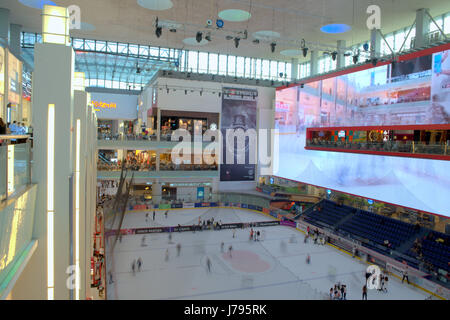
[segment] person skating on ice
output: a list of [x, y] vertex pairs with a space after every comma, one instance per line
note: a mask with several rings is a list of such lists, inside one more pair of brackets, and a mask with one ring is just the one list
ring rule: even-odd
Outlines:
[[232, 257], [232, 245], [230, 245], [229, 248], [229, 253], [231, 259]]
[[223, 254], [224, 250], [224, 242], [221, 242], [221, 251]]
[[206, 263], [208, 271], [209, 274], [211, 271], [211, 262], [208, 256], [206, 262]]
[[165, 261], [167, 262], [169, 259], [169, 250], [167, 247], [165, 254]]
[[155, 221], [155, 211], [153, 211], [153, 221]]
[[181, 246], [181, 245], [179, 242], [176, 246], [177, 252], [177, 256], [180, 256]]

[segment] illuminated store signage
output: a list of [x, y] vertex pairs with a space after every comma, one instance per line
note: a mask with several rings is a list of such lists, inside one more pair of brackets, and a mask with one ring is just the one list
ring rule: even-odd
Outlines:
[[98, 101], [92, 101], [92, 103], [94, 106], [96, 111], [100, 111], [99, 110], [98, 108], [109, 109], [113, 109], [117, 108], [117, 107], [116, 103], [109, 103]]

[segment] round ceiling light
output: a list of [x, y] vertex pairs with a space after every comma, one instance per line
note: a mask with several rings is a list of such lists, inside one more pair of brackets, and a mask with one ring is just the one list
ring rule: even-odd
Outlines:
[[344, 24], [329, 24], [324, 26], [320, 29], [323, 33], [336, 34], [343, 33], [347, 32], [351, 30], [351, 26]]
[[237, 22], [241, 22], [250, 19], [251, 15], [250, 13], [244, 10], [236, 9], [229, 9], [219, 12], [218, 16], [222, 19], [226, 21]]
[[198, 43], [195, 37], [190, 37], [192, 38], [186, 38], [182, 41], [187, 45], [196, 46], [202, 46], [207, 44], [209, 42], [205, 39], [203, 39], [199, 42]]
[[302, 54], [302, 51], [297, 49], [286, 49], [288, 50], [284, 50], [279, 53], [285, 56], [289, 56], [293, 57], [294, 56], [298, 56]]
[[255, 39], [262, 40], [268, 40], [268, 41], [272, 40], [276, 38], [280, 38], [280, 33], [274, 31], [268, 30], [261, 30], [263, 31], [259, 31], [255, 32], [252, 34]]
[[43, 9], [43, 6], [46, 5], [51, 5], [56, 6], [56, 5], [53, 1], [47, 0], [19, 0], [20, 3], [26, 6], [37, 9]]
[[137, 3], [142, 7], [147, 9], [152, 10], [160, 11], [167, 10], [173, 7], [173, 4], [171, 0], [137, 0]]

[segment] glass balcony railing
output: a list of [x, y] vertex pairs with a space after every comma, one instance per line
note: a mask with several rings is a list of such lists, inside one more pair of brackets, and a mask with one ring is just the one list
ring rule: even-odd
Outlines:
[[30, 164], [31, 158], [31, 142], [28, 135], [0, 135], [0, 199], [5, 200], [6, 199], [27, 185], [31, 183], [31, 168]]
[[157, 136], [154, 134], [145, 135], [143, 134], [98, 134], [98, 140], [102, 140], [123, 141], [157, 141]]
[[419, 142], [411, 141], [406, 143], [398, 141], [372, 142], [339, 142], [313, 139], [315, 140], [307, 140], [306, 147], [314, 148], [335, 149], [338, 151], [348, 152], [367, 151], [375, 153], [380, 152], [400, 153], [416, 155], [450, 156], [450, 147], [448, 143], [436, 144], [424, 144]]

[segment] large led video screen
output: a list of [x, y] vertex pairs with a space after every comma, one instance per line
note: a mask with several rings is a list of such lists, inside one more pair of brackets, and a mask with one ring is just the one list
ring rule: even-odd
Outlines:
[[280, 156], [278, 168], [274, 175], [314, 185], [450, 217], [449, 197], [450, 193], [450, 161], [321, 151], [305, 150], [306, 138], [306, 127], [322, 127], [430, 124], [450, 124], [450, 50], [412, 60], [385, 65], [305, 84], [302, 89], [300, 86], [277, 90], [275, 120], [275, 128], [280, 130]]

